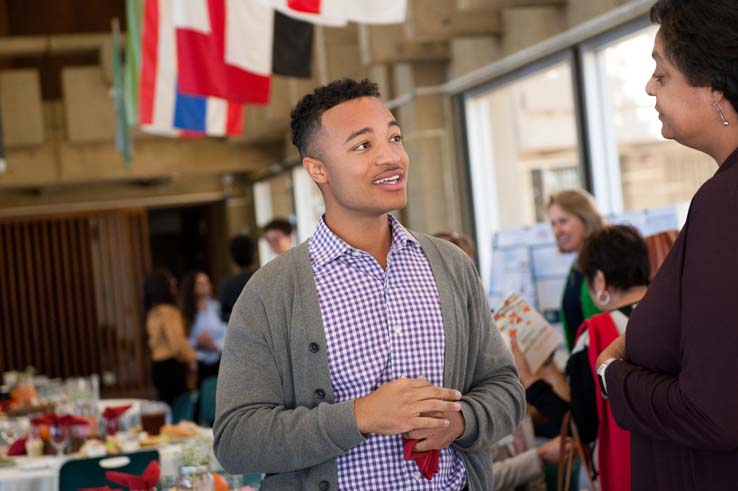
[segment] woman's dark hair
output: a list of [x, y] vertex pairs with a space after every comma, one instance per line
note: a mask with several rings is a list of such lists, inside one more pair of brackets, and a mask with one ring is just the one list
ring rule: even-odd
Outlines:
[[186, 334], [189, 336], [190, 331], [198, 311], [197, 303], [197, 299], [195, 291], [195, 286], [197, 277], [199, 273], [206, 274], [200, 270], [196, 270], [187, 273], [182, 279], [180, 283], [179, 294], [179, 306], [184, 318]]
[[174, 299], [171, 282], [172, 276], [167, 270], [157, 268], [145, 277], [143, 291], [144, 311], [147, 312], [158, 305], [165, 304], [175, 304]]
[[601, 271], [604, 275], [608, 285], [622, 291], [637, 286], [649, 285], [650, 265], [647, 246], [643, 238], [634, 227], [627, 225], [614, 225], [605, 227], [590, 234], [587, 238], [578, 259], [578, 266], [588, 280], [589, 284], [593, 284], [597, 271]]
[[237, 235], [230, 240], [229, 247], [231, 256], [234, 262], [242, 268], [250, 267], [254, 261], [255, 243], [253, 239], [245, 235]]
[[689, 84], [696, 87], [708, 86], [715, 90], [722, 91], [729, 102], [738, 110], [738, 0], [658, 0], [651, 9], [650, 14], [652, 22], [660, 24], [660, 32], [666, 56], [684, 75]]

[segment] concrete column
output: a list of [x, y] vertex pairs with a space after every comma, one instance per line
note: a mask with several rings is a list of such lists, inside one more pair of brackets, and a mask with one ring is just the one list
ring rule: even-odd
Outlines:
[[560, 7], [514, 7], [501, 9], [503, 31], [502, 38], [502, 48], [505, 55], [511, 54], [554, 36], [564, 30], [566, 23], [564, 12]]
[[[447, 115], [447, 101], [441, 93], [421, 93], [410, 102], [396, 109], [395, 114], [403, 129], [405, 147], [410, 157], [410, 169], [408, 185], [408, 205], [401, 214], [405, 224], [415, 230], [428, 233], [460, 228], [461, 221], [458, 191], [458, 177], [453, 156], [450, 119]], [[394, 65], [395, 93], [400, 96], [418, 88], [438, 86], [444, 82], [447, 69], [447, 63], [410, 63]]]
[[448, 71], [448, 79], [454, 79], [460, 77], [470, 72], [493, 62], [501, 57], [502, 51], [500, 36], [476, 36], [474, 37], [464, 37], [454, 38], [450, 39], [451, 60]]

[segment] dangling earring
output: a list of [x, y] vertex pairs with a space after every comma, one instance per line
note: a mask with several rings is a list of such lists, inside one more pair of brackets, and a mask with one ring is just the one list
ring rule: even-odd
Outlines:
[[598, 303], [602, 306], [606, 306], [610, 303], [611, 299], [609, 292], [606, 290], [602, 290], [596, 293], [596, 299]]
[[715, 108], [718, 112], [721, 119], [722, 123], [725, 127], [729, 126], [729, 122], [722, 111], [721, 108], [718, 103], [714, 103]]

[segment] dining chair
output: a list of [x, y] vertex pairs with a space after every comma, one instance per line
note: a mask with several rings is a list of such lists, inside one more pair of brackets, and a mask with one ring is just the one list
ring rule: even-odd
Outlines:
[[105, 478], [105, 472], [112, 470], [133, 474], [141, 474], [152, 460], [159, 460], [158, 450], [147, 450], [126, 454], [94, 458], [74, 459], [65, 462], [60, 469], [59, 476], [59, 491], [77, 491], [82, 488], [96, 488], [113, 484]]
[[217, 377], [215, 376], [204, 378], [201, 384], [199, 394], [199, 424], [202, 426], [212, 426], [215, 419], [215, 405], [216, 399]]
[[172, 424], [176, 424], [181, 421], [194, 421], [194, 416], [195, 402], [198, 398], [198, 390], [182, 394], [175, 399], [172, 405]]

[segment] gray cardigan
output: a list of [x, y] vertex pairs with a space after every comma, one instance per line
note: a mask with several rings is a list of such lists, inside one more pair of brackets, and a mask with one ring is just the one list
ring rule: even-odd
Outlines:
[[[261, 490], [338, 490], [336, 458], [366, 440], [356, 427], [353, 401], [334, 403], [326, 352], [325, 334], [307, 244], [303, 243], [268, 264], [254, 274], [237, 301], [230, 320], [218, 378], [214, 451], [223, 468], [230, 473], [262, 472], [269, 474], [262, 483]], [[493, 323], [482, 285], [471, 260], [452, 243], [420, 234], [415, 234], [429, 260], [439, 293], [445, 328], [445, 354], [444, 385], [462, 391], [462, 409], [466, 426], [464, 434], [454, 444], [465, 465], [470, 491], [492, 490], [492, 464], [489, 451], [495, 441], [513, 432], [525, 413], [525, 398], [510, 354]]]

